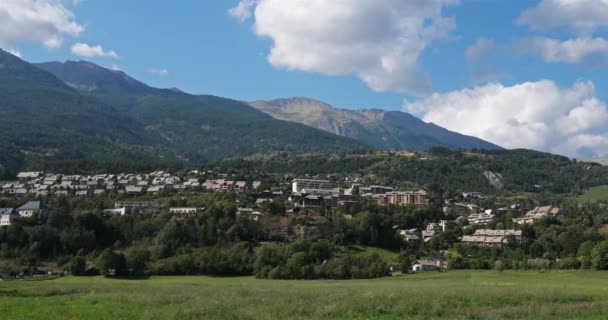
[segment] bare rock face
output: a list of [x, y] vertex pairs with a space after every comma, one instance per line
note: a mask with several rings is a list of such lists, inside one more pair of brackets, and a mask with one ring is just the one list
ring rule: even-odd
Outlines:
[[502, 189], [504, 186], [504, 179], [500, 173], [489, 171], [485, 171], [483, 174], [484, 176], [493, 187], [497, 189]]

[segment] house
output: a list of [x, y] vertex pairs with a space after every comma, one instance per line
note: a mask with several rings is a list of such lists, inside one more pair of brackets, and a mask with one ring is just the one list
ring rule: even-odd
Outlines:
[[83, 196], [83, 197], [88, 195], [88, 191], [86, 190], [79, 190], [81, 191], [76, 191], [75, 195], [78, 196]]
[[171, 213], [178, 214], [193, 214], [198, 212], [198, 208], [194, 207], [173, 207], [169, 209], [170, 214]]
[[418, 230], [414, 228], [415, 229], [405, 229], [397, 230], [397, 232], [402, 239], [407, 242], [414, 241], [419, 241], [420, 239]]
[[0, 208], [0, 226], [10, 226], [14, 221], [15, 220], [19, 218], [19, 216], [13, 208]]
[[31, 201], [16, 209], [17, 213], [22, 217], [32, 217], [35, 213], [39, 213], [43, 215], [46, 214], [47, 210], [46, 206], [40, 201]]
[[422, 232], [422, 236], [423, 240], [425, 243], [431, 240], [437, 233], [436, 231], [432, 230], [423, 230]]
[[139, 186], [127, 186], [125, 189], [126, 193], [131, 194], [139, 194], [143, 192], [143, 187]]
[[24, 179], [35, 179], [41, 177], [43, 173], [41, 172], [21, 172], [17, 174], [17, 178], [21, 180]]
[[248, 208], [238, 208], [237, 215], [245, 218], [251, 219], [255, 221], [259, 220], [259, 218], [261, 215], [261, 213], [253, 210], [254, 209]]
[[468, 216], [468, 220], [469, 224], [474, 225], [484, 225], [489, 224], [495, 221], [496, 218], [495, 215], [486, 213], [484, 212], [485, 213], [472, 214]]
[[417, 272], [426, 272], [435, 271], [441, 268], [441, 261], [437, 260], [436, 261], [424, 260], [416, 260], [412, 266], [412, 271]]

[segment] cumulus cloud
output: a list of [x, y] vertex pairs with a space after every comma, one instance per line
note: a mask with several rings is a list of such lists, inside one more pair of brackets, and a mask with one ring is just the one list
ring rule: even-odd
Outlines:
[[119, 58], [118, 54], [114, 51], [110, 50], [106, 51], [103, 49], [101, 45], [97, 45], [93, 46], [83, 43], [75, 43], [71, 48], [72, 53], [78, 56], [90, 58], [95, 57], [107, 57], [115, 59]]
[[229, 9], [228, 13], [233, 17], [234, 17], [240, 20], [240, 21], [244, 21], [250, 18], [252, 14], [252, 7], [254, 6], [255, 2], [254, 0], [243, 0], [239, 2], [239, 3], [236, 7]]
[[12, 48], [19, 44], [28, 42], [32, 43], [41, 43], [47, 47], [51, 48], [55, 48], [60, 46], [66, 36], [78, 36], [85, 28], [76, 22], [74, 14], [66, 6], [72, 5], [65, 1], [59, 0], [2, 0], [0, 3], [0, 47]]
[[517, 20], [519, 24], [526, 25], [536, 30], [540, 30], [544, 31], [557, 28], [567, 28], [581, 35], [590, 35], [599, 28], [608, 26], [608, 0], [543, 0], [535, 7], [524, 11]]
[[327, 75], [356, 75], [370, 87], [377, 91], [394, 91], [415, 94], [428, 94], [431, 90], [431, 82], [419, 66], [418, 59], [422, 52], [436, 40], [446, 36], [455, 26], [454, 19], [442, 15], [442, 9], [447, 5], [454, 4], [458, 0], [416, 0], [412, 1], [394, 0], [294, 0], [289, 1], [277, 0], [243, 0], [229, 12], [239, 18], [251, 16], [250, 10], [254, 10], [254, 32], [259, 36], [271, 39], [273, 44], [268, 59], [273, 66], [284, 69], [319, 73]]
[[484, 55], [491, 50], [494, 49], [495, 45], [494, 41], [490, 39], [479, 38], [475, 43], [467, 48], [465, 52], [465, 58], [469, 61], [474, 61], [478, 59]]
[[151, 68], [147, 70], [149, 71], [148, 72], [155, 75], [160, 76], [166, 76], [170, 74], [166, 68]]
[[528, 148], [548, 151], [575, 157], [586, 158], [604, 156], [608, 156], [608, 132], [604, 132], [608, 125], [608, 113], [606, 105], [596, 97], [593, 82], [578, 82], [567, 88], [561, 88], [552, 81], [545, 80], [536, 82], [527, 82], [508, 87], [497, 83], [441, 94], [436, 94], [418, 101], [404, 104], [404, 109], [410, 112], [421, 114], [424, 120], [462, 133], [479, 137], [507, 148]]
[[603, 38], [590, 38], [586, 37], [573, 39], [562, 41], [544, 37], [533, 37], [518, 41], [515, 45], [516, 50], [522, 53], [538, 55], [546, 62], [554, 63], [558, 62], [571, 63], [582, 63], [586, 58], [599, 55], [604, 56], [608, 56], [608, 41]]

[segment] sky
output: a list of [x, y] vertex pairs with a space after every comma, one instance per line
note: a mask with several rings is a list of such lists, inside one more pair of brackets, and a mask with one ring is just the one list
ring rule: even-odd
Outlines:
[[406, 111], [451, 130], [479, 137], [507, 148], [531, 148], [584, 159], [608, 156], [608, 0], [216, 0], [146, 1], [138, 0], [0, 0], [0, 47], [32, 62], [74, 60], [87, 60], [109, 68], [119, 69], [144, 82], [157, 87], [176, 87], [191, 93], [218, 95], [246, 101], [301, 96], [318, 99], [340, 108], [377, 108]]

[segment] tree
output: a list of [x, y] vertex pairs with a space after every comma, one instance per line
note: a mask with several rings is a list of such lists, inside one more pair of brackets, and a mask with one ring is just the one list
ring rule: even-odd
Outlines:
[[75, 256], [69, 261], [68, 266], [68, 270], [72, 275], [77, 276], [85, 275], [86, 273], [86, 260], [84, 257], [80, 256]]
[[110, 249], [106, 249], [101, 253], [97, 259], [95, 264], [98, 271], [104, 276], [117, 276], [124, 275], [126, 264], [124, 255], [121, 253], [116, 253]]
[[399, 263], [401, 272], [405, 274], [406, 273], [409, 271], [412, 265], [412, 260], [410, 256], [409, 252], [405, 251], [407, 252], [402, 252], [399, 257]]
[[149, 250], [142, 248], [138, 248], [134, 247], [127, 250], [125, 254], [126, 261], [126, 265], [131, 275], [136, 276], [144, 276], [146, 272], [148, 263], [149, 263], [151, 258], [151, 254]]
[[578, 251], [578, 258], [580, 262], [581, 266], [581, 269], [590, 269], [592, 266], [591, 253], [593, 250], [594, 246], [594, 242], [590, 241], [586, 241], [580, 245]]
[[608, 270], [608, 241], [604, 241], [597, 244], [593, 249], [591, 253], [591, 258], [593, 267], [598, 270]]

